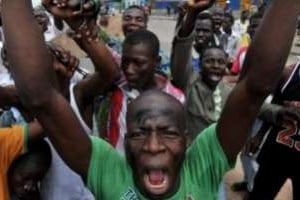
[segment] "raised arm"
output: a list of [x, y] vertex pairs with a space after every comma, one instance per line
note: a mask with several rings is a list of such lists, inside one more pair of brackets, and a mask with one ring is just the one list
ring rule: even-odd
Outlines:
[[90, 141], [70, 107], [68, 102], [61, 96], [55, 88], [53, 80], [55, 80], [52, 64], [52, 60], [44, 41], [43, 36], [40, 30], [32, 12], [31, 0], [2, 0], [3, 11], [2, 16], [4, 28], [4, 32], [7, 44], [8, 58], [11, 64], [11, 70], [19, 93], [22, 101], [27, 108], [34, 113], [57, 150], [67, 164], [84, 178], [86, 178], [91, 152], [91, 145]]
[[[290, 50], [295, 31], [297, 17], [300, 9], [299, 5], [300, 0], [273, 0], [270, 4], [269, 8], [264, 18], [261, 26], [252, 42], [246, 57], [243, 69], [246, 73], [242, 73], [242, 77], [230, 95], [224, 108], [217, 126], [217, 133], [222, 146], [229, 159], [234, 160], [236, 156], [243, 146], [248, 136], [249, 131], [258, 113], [260, 107], [267, 96], [274, 88], [279, 80]], [[274, 41], [276, 41], [276, 48], [273, 47]], [[280, 31], [277, 30], [280, 26]]]
[[[73, 36], [78, 45], [86, 52], [91, 59], [94, 65], [96, 73], [94, 77], [87, 82], [86, 80], [81, 87], [84, 87], [84, 92], [83, 96], [92, 96], [95, 94], [102, 94], [106, 92], [109, 87], [113, 84], [114, 80], [118, 77], [119, 73], [119, 69], [118, 65], [115, 61], [111, 53], [108, 49], [106, 45], [98, 36], [99, 27], [96, 25], [97, 9], [98, 6], [94, 3], [99, 1], [86, 1], [85, 5], [89, 5], [90, 6], [85, 6], [82, 12], [75, 11], [73, 7], [66, 3], [62, 6], [58, 4], [51, 0], [43, 0], [43, 4], [47, 10], [57, 18], [64, 19], [74, 32]], [[68, 3], [68, 0], [63, 1]]]
[[192, 47], [194, 39], [194, 28], [198, 14], [204, 10], [210, 7], [214, 0], [192, 0], [187, 2], [185, 6], [186, 10], [186, 14], [178, 25], [178, 29], [173, 40], [171, 58], [171, 72], [174, 84], [178, 87], [184, 91], [186, 88], [189, 77], [193, 73], [192, 62]]

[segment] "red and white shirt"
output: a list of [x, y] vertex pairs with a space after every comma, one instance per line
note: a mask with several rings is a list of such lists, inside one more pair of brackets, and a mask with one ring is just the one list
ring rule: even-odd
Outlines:
[[[127, 130], [126, 123], [126, 118], [127, 106], [129, 102], [139, 96], [139, 92], [136, 90], [128, 90], [128, 86], [126, 82], [118, 84], [118, 86], [113, 92], [111, 96], [110, 102], [110, 108], [106, 125], [101, 135], [122, 154], [125, 154], [124, 147], [124, 142], [125, 134]], [[185, 99], [184, 93], [179, 89], [172, 85], [168, 79], [161, 75], [156, 74], [156, 78], [161, 79], [162, 82], [164, 82], [164, 86], [162, 90], [167, 93], [173, 96], [177, 99], [182, 103], [184, 103]]]

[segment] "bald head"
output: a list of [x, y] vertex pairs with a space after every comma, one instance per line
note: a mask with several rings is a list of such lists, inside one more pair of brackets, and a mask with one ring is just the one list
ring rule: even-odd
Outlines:
[[184, 110], [183, 106], [177, 99], [170, 95], [166, 93], [159, 90], [150, 90], [143, 93], [137, 98], [130, 103], [128, 107], [127, 118], [127, 124], [134, 121], [139, 121], [150, 117], [151, 118], [160, 116], [164, 116], [169, 117], [178, 122], [181, 130], [185, 130]]

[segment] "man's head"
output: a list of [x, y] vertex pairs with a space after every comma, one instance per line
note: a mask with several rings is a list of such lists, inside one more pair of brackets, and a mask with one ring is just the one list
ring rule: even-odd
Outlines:
[[225, 33], [230, 34], [231, 34], [233, 23], [234, 25], [234, 18], [232, 14], [230, 13], [225, 13], [224, 16], [224, 18], [222, 26]]
[[241, 22], [246, 22], [244, 21], [248, 20], [249, 16], [249, 11], [247, 10], [242, 10], [240, 18]]
[[206, 12], [204, 13], [200, 13], [197, 18], [195, 26], [195, 48], [198, 53], [201, 54], [203, 48], [204, 48], [210, 43], [214, 40], [213, 29], [214, 25], [213, 20], [210, 14]]
[[140, 95], [139, 97], [129, 104], [126, 121], [127, 123], [127, 133], [125, 139], [125, 145], [126, 157], [132, 169], [135, 183], [141, 193], [150, 199], [165, 199], [177, 192], [180, 181], [180, 171], [185, 155], [185, 151], [188, 145], [186, 126], [184, 116], [184, 110], [182, 104], [173, 97], [159, 90], [148, 90]]
[[227, 56], [225, 52], [221, 47], [214, 46], [212, 47], [208, 47], [204, 50], [201, 59], [200, 57], [202, 66], [201, 71], [202, 78], [205, 84], [209, 87], [214, 90], [219, 83], [222, 79], [225, 73], [227, 62]]
[[34, 11], [34, 15], [39, 25], [39, 26], [43, 33], [47, 31], [49, 23], [50, 23], [50, 20], [48, 16], [44, 10], [40, 9], [35, 9]]
[[140, 30], [142, 31], [137, 31], [130, 34], [125, 40], [123, 44], [122, 60], [121, 65], [123, 71], [130, 87], [140, 90], [148, 89], [151, 84], [152, 84], [154, 80], [154, 76], [156, 67], [160, 65], [159, 46], [159, 41], [156, 35], [150, 31], [144, 30]]
[[224, 17], [224, 12], [223, 8], [222, 8], [218, 6], [217, 6], [213, 8], [212, 11], [212, 16], [214, 23], [214, 32], [216, 33], [220, 32], [220, 29], [222, 25]]
[[251, 39], [253, 39], [258, 27], [259, 27], [259, 26], [261, 22], [263, 17], [263, 13], [261, 12], [257, 12], [255, 13], [250, 17], [249, 21], [249, 25], [247, 31]]
[[142, 7], [135, 5], [128, 7], [124, 12], [122, 18], [122, 26], [123, 32], [126, 38], [130, 33], [140, 30], [144, 30], [147, 28], [148, 18], [148, 17], [145, 11]]
[[51, 161], [51, 153], [49, 145], [45, 141], [41, 141], [37, 142], [30, 146], [28, 152], [20, 156], [15, 160], [13, 162], [9, 169], [8, 176], [9, 185], [11, 193], [21, 200], [32, 200], [39, 199], [39, 186], [40, 182], [44, 177], [46, 173], [50, 167]]

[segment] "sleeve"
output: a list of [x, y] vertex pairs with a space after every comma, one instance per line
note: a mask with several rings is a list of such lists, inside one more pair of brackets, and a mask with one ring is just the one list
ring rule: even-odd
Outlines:
[[207, 128], [200, 134], [198, 136], [190, 147], [187, 153], [187, 166], [189, 171], [190, 171], [193, 182], [213, 194], [217, 193], [220, 183], [225, 173], [233, 167], [235, 163], [230, 163], [225, 154], [220, 144], [216, 134], [216, 123]]
[[19, 126], [14, 126], [10, 128], [1, 128], [0, 133], [0, 159], [1, 165], [2, 165], [7, 168], [8, 168], [15, 158], [21, 154], [22, 153], [26, 151], [26, 148], [28, 140], [28, 126], [26, 125], [17, 125]]
[[124, 157], [119, 154], [112, 146], [103, 140], [99, 138], [91, 136], [92, 152], [89, 169], [88, 171], [87, 186], [94, 195], [95, 195], [96, 199], [103, 199], [103, 192], [111, 192], [112, 186], [118, 188], [128, 177], [130, 173], [129, 172]]
[[[171, 73], [173, 80], [174, 83], [181, 88], [181, 89], [186, 88], [188, 81], [190, 77], [193, 73], [192, 60], [192, 47], [194, 39], [194, 32], [193, 32], [187, 37], [179, 37], [177, 33], [175, 37], [174, 38], [172, 44], [171, 61], [170, 65], [171, 69]], [[180, 28], [179, 26], [178, 31]]]

